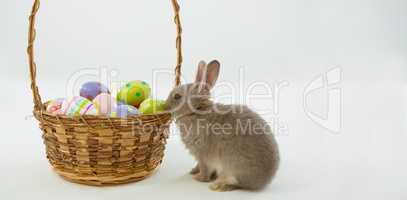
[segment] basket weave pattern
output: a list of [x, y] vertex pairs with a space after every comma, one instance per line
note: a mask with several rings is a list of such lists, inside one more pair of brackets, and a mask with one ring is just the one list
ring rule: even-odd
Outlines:
[[[162, 161], [166, 142], [169, 134], [169, 126], [171, 122], [171, 115], [167, 113], [148, 115], [131, 116], [126, 119], [87, 115], [83, 116], [69, 117], [45, 112], [46, 105], [42, 103], [36, 81], [36, 64], [34, 60], [35, 20], [40, 4], [40, 0], [35, 0], [30, 17], [29, 35], [27, 52], [29, 60], [31, 87], [33, 93], [34, 115], [39, 122], [46, 150], [47, 157], [56, 172], [64, 178], [73, 182], [99, 186], [120, 184], [142, 180], [152, 174]], [[179, 14], [179, 6], [177, 0], [171, 0], [175, 12], [176, 36], [177, 62], [175, 68], [175, 85], [180, 85], [180, 80], [182, 59], [181, 38], [182, 29]]]

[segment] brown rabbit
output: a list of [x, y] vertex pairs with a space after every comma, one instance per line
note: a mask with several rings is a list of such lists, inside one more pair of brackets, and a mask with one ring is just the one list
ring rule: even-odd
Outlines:
[[220, 65], [219, 61], [213, 61], [207, 65], [202, 60], [199, 64], [195, 83], [182, 85], [174, 89], [170, 94], [166, 102], [176, 120], [176, 124], [180, 130], [182, 140], [191, 154], [195, 157], [198, 162], [197, 166], [190, 172], [196, 180], [204, 182], [214, 181], [209, 185], [210, 189], [217, 191], [228, 191], [236, 189], [243, 189], [256, 190], [264, 188], [271, 180], [276, 173], [279, 163], [279, 155], [278, 146], [266, 121], [257, 114], [245, 106], [239, 105], [225, 105], [213, 103], [210, 99], [210, 89], [212, 89], [219, 75]]

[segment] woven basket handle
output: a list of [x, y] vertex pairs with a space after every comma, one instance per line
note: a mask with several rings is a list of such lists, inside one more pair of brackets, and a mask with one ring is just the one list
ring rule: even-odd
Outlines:
[[[34, 2], [29, 20], [29, 33], [27, 53], [28, 53], [29, 64], [31, 84], [31, 87], [33, 95], [34, 109], [38, 111], [43, 111], [44, 107], [43, 109], [41, 98], [36, 81], [36, 64], [34, 58], [34, 44], [36, 36], [36, 31], [35, 27], [36, 15], [39, 9], [40, 5], [40, 0], [34, 0]], [[180, 12], [180, 8], [177, 0], [171, 0], [172, 2], [173, 8], [175, 15], [174, 21], [176, 25], [176, 48], [177, 54], [175, 70], [175, 76], [176, 74], [175, 83], [176, 86], [180, 85], [181, 70], [181, 66], [183, 61], [182, 52], [182, 29], [180, 17], [179, 12]]]

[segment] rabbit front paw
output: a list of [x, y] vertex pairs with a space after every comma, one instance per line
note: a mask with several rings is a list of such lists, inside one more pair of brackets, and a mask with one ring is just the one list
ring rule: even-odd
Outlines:
[[211, 180], [209, 175], [206, 175], [202, 173], [198, 173], [194, 175], [193, 178], [198, 181], [201, 182], [210, 182]]
[[191, 175], [195, 175], [199, 173], [200, 171], [198, 163], [193, 169], [192, 168], [190, 172], [189, 172]]

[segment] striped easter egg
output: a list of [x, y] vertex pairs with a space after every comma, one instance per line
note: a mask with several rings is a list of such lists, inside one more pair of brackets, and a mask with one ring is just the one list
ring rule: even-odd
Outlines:
[[138, 115], [139, 113], [138, 109], [130, 105], [126, 105], [122, 104], [123, 105], [118, 105], [115, 114], [116, 112], [116, 117], [125, 118], [127, 118], [127, 116]]
[[81, 97], [77, 96], [63, 103], [59, 112], [59, 114], [61, 114], [71, 116], [90, 115], [96, 115], [97, 111], [93, 103], [89, 100], [83, 97]]

